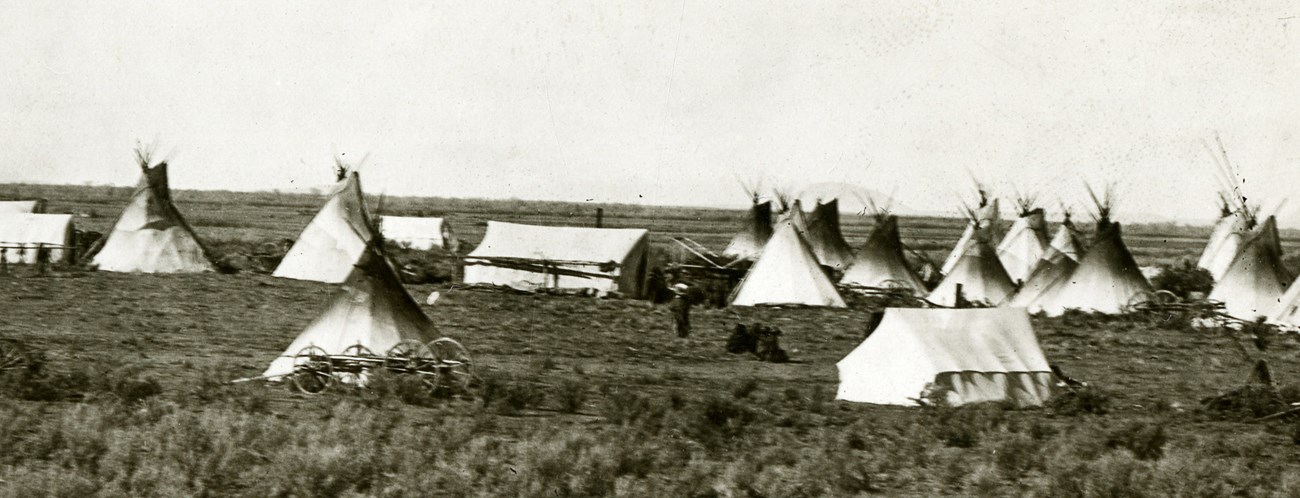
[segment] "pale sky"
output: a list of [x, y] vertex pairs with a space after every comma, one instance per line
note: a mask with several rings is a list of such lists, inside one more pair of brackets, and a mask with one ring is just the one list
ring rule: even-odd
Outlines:
[[[1246, 180], [1246, 195], [1269, 204], [1291, 195], [1300, 178], [1300, 6], [1291, 1], [1235, 2], [925, 2], [445, 2], [68, 2], [0, 1], [0, 182], [131, 184], [137, 179], [131, 152], [136, 140], [159, 143], [172, 157], [172, 185], [180, 189], [299, 190], [329, 183], [333, 154], [369, 158], [361, 171], [370, 193], [745, 207], [747, 202], [737, 178], [797, 189], [833, 181], [896, 194], [901, 204], [920, 211], [954, 211], [957, 193], [970, 192], [968, 170], [1009, 198], [1012, 188], [1081, 201], [1083, 179], [1118, 184], [1118, 218], [1160, 216], [1208, 220], [1215, 215], [1213, 160], [1202, 144], [1217, 131]], [[1300, 198], [1282, 211], [1281, 224], [1300, 227]]]

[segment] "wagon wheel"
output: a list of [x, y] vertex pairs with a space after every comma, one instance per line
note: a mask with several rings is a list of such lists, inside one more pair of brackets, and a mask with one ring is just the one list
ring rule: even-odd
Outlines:
[[[350, 385], [357, 386], [363, 386], [367, 375], [368, 366], [363, 362], [356, 359], [342, 360], [347, 368], [338, 370], [335, 375], [339, 382]], [[348, 347], [342, 352], [342, 356], [358, 358], [373, 358], [377, 356], [366, 346], [358, 343]]]
[[1124, 308], [1125, 312], [1149, 311], [1160, 302], [1154, 292], [1143, 291], [1133, 295], [1127, 302]]
[[313, 345], [302, 349], [293, 359], [294, 372], [292, 379], [294, 386], [301, 392], [305, 394], [317, 394], [326, 390], [336, 380], [333, 375], [333, 366], [327, 353], [319, 347]]
[[25, 346], [19, 341], [8, 339], [0, 340], [0, 371], [13, 370], [18, 370], [27, 368], [31, 365], [29, 354]]
[[426, 344], [414, 339], [408, 339], [399, 342], [387, 351], [384, 361], [385, 369], [392, 371], [417, 372], [436, 360], [432, 352]]
[[449, 338], [440, 338], [429, 343], [429, 347], [436, 361], [437, 376], [433, 387], [433, 391], [448, 394], [466, 393], [471, 383], [475, 378], [472, 369], [472, 362], [468, 355], [467, 350], [458, 342]]

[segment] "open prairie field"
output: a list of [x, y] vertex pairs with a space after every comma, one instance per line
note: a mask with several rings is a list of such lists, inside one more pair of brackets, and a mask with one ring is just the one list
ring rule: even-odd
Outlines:
[[[1294, 419], [1254, 420], [1278, 407], [1241, 404], [1208, 410], [1200, 400], [1243, 386], [1251, 368], [1229, 336], [1191, 329], [1177, 316], [1034, 318], [1047, 359], [1093, 387], [1043, 409], [885, 407], [835, 402], [836, 362], [861, 341], [869, 309], [696, 309], [691, 338], [673, 337], [667, 310], [640, 301], [497, 293], [440, 285], [408, 286], [419, 302], [435, 289], [444, 297], [425, 308], [443, 334], [467, 345], [483, 379], [472, 397], [434, 400], [398, 378], [379, 378], [366, 393], [338, 390], [310, 397], [258, 381], [231, 385], [227, 380], [258, 375], [324, 307], [332, 287], [257, 274], [135, 275], [68, 270], [41, 277], [21, 266], [0, 279], [0, 338], [15, 338], [46, 354], [43, 374], [0, 381], [0, 496], [850, 496], [863, 494], [1021, 496], [1292, 496], [1300, 494], [1300, 432]], [[323, 200], [310, 196], [180, 191], [175, 198], [200, 236], [210, 241], [255, 243], [295, 237]], [[591, 224], [595, 206], [564, 203], [388, 198], [383, 213], [447, 216], [460, 237], [476, 243], [488, 219], [549, 224]], [[739, 211], [605, 205], [606, 226], [649, 227], [656, 247], [668, 249], [670, 236], [687, 236], [715, 249], [726, 243]], [[105, 232], [128, 195], [127, 188], [8, 186], [0, 193], [49, 198], [51, 212], [81, 212], [80, 228]], [[1134, 225], [1126, 237], [1142, 265], [1156, 264], [1195, 254], [1207, 229], [1168, 229], [1169, 234]], [[794, 362], [772, 365], [724, 351], [730, 329], [738, 322], [776, 325]], [[1272, 371], [1288, 401], [1300, 401], [1300, 342], [1281, 335], [1267, 348]], [[903, 221], [905, 241], [941, 255], [960, 233], [960, 221], [917, 218]], [[845, 233], [853, 245], [863, 241], [870, 227], [866, 217], [845, 217]], [[1296, 234], [1287, 233], [1287, 249], [1295, 250]]]

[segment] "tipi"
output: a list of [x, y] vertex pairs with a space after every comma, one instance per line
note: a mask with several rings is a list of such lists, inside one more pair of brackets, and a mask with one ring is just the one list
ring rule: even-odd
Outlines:
[[835, 307], [842, 308], [847, 306], [830, 279], [822, 269], [803, 235], [803, 214], [799, 205], [799, 201], [795, 200], [784, 219], [779, 222], [772, 237], [765, 246], [761, 255], [735, 289], [731, 297], [731, 304], [739, 306], [770, 305], [802, 305]]
[[1000, 304], [1015, 291], [1015, 285], [1007, 273], [991, 244], [992, 226], [977, 221], [979, 214], [973, 210], [968, 212], [971, 219], [971, 232], [964, 245], [955, 250], [957, 258], [953, 266], [929, 295], [928, 301], [944, 306], [957, 306], [956, 293], [960, 284], [963, 299], [968, 302], [996, 306]]
[[843, 270], [853, 261], [853, 251], [844, 238], [841, 231], [838, 199], [832, 199], [824, 203], [818, 201], [806, 219], [808, 230], [807, 235], [809, 244], [821, 265], [829, 267], [835, 270]]
[[875, 214], [876, 225], [865, 244], [845, 271], [840, 283], [846, 285], [881, 288], [900, 286], [910, 288], [915, 295], [920, 296], [926, 295], [927, 290], [923, 282], [911, 269], [906, 262], [898, 226], [898, 218], [885, 210], [878, 210]]
[[1041, 259], [1010, 300], [1006, 301], [1006, 306], [1015, 307], [1028, 307], [1038, 299], [1059, 280], [1068, 276], [1078, 267], [1078, 262], [1065, 253], [1055, 247], [1049, 247]]
[[756, 259], [762, 252], [764, 246], [771, 237], [773, 232], [772, 219], [772, 207], [770, 201], [760, 201], [757, 191], [750, 189], [752, 203], [739, 231], [731, 240], [724, 250], [723, 255], [731, 258], [749, 260]]
[[[998, 203], [998, 199], [989, 199], [987, 192], [983, 187], [978, 185], [979, 203], [972, 215], [968, 216], [969, 220], [958, 242], [951, 253], [945, 260], [940, 270], [941, 274], [947, 275], [957, 263], [965, 249], [974, 236], [977, 229], [981, 227], [985, 230], [990, 241], [996, 238], [996, 226], [1000, 219]], [[967, 212], [973, 211], [966, 207]]]
[[0, 214], [24, 213], [35, 214], [42, 214], [46, 212], [46, 202], [43, 198], [38, 200], [28, 200], [0, 201]]
[[293, 373], [293, 357], [309, 346], [319, 347], [327, 354], [340, 354], [353, 345], [361, 345], [382, 356], [401, 340], [411, 339], [426, 342], [434, 338], [435, 326], [401, 284], [398, 277], [382, 251], [376, 244], [371, 244], [330, 300], [324, 312], [309, 324], [264, 373], [265, 377], [276, 378]]
[[1221, 216], [1213, 228], [1205, 249], [1198, 261], [1198, 267], [1208, 270], [1216, 282], [1223, 278], [1244, 244], [1258, 224], [1257, 210], [1246, 204], [1246, 199], [1240, 189], [1240, 177], [1228, 158], [1222, 143], [1216, 134], [1217, 152], [1205, 143], [1207, 150], [1215, 161], [1217, 177], [1220, 183]]
[[138, 147], [135, 153], [143, 174], [129, 202], [107, 235], [88, 252], [92, 257], [92, 262], [99, 270], [117, 272], [165, 273], [185, 273], [209, 271], [214, 269], [199, 239], [171, 200], [166, 161], [150, 166], [152, 152]]
[[358, 172], [340, 168], [340, 179], [331, 190], [329, 199], [300, 235], [272, 275], [277, 277], [333, 283], [343, 282], [349, 275], [370, 241], [376, 238], [377, 232], [365, 204]]
[[1051, 397], [1054, 376], [1037, 340], [1026, 311], [1018, 308], [958, 309], [888, 308], [878, 326], [858, 347], [837, 363], [840, 381], [836, 399], [849, 401], [893, 405], [915, 405], [927, 393], [946, 392], [946, 402], [951, 405], [991, 401], [1008, 401], [1020, 407], [1040, 406]]
[[1048, 246], [1047, 232], [1043, 209], [1033, 207], [1033, 197], [1022, 196], [1016, 200], [1019, 208], [1019, 217], [1013, 224], [997, 247], [997, 254], [1012, 281], [1022, 282], [1026, 280]]
[[1063, 209], [1063, 221], [1055, 234], [1047, 245], [1077, 263], [1080, 260], [1084, 252], [1085, 245], [1082, 241], [1077, 228], [1071, 220], [1071, 212], [1067, 209]]
[[1044, 312], [1051, 316], [1059, 315], [1069, 309], [1112, 314], [1120, 313], [1141, 296], [1153, 290], [1122, 239], [1120, 223], [1110, 221], [1111, 197], [1108, 191], [1104, 199], [1099, 199], [1094, 193], [1093, 198], [1098, 208], [1098, 217], [1096, 234], [1092, 243], [1075, 269], [1066, 276], [1059, 278], [1039, 296], [1026, 306], [1030, 312]]
[[1252, 320], [1260, 316], [1268, 316], [1278, 308], [1288, 284], [1293, 278], [1282, 261], [1282, 251], [1275, 217], [1269, 216], [1242, 246], [1235, 259], [1215, 285], [1208, 297], [1209, 300], [1223, 303], [1229, 315], [1245, 320]]

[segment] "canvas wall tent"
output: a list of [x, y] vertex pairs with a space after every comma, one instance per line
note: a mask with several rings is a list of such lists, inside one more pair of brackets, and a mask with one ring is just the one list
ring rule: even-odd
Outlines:
[[[943, 263], [940, 272], [947, 275], [957, 263], [965, 249], [973, 238], [978, 227], [982, 227], [988, 235], [990, 241], [996, 238], [996, 226], [1000, 219], [998, 203], [997, 199], [987, 200], [982, 197], [980, 206], [974, 210], [974, 215], [968, 217], [968, 223], [953, 250]], [[985, 195], [981, 191], [981, 196]]]
[[1281, 245], [1275, 218], [1270, 216], [1256, 229], [1251, 238], [1243, 244], [1237, 256], [1223, 276], [1215, 285], [1208, 297], [1209, 300], [1224, 303], [1227, 314], [1245, 320], [1252, 320], [1260, 316], [1269, 316], [1278, 308], [1287, 286], [1293, 277], [1283, 263]]
[[0, 214], [28, 213], [33, 214], [38, 214], [45, 213], [46, 202], [43, 200], [19, 200], [17, 201], [0, 201]]
[[28, 213], [6, 214], [0, 213], [0, 252], [3, 252], [5, 261], [12, 263], [22, 263], [31, 264], [36, 262], [38, 250], [43, 245], [50, 249], [50, 261], [62, 261], [72, 251], [64, 250], [73, 246], [73, 216], [64, 214], [34, 214]]
[[381, 216], [380, 230], [385, 240], [390, 241], [411, 249], [428, 251], [435, 247], [441, 248], [454, 252], [458, 249], [458, 243], [453, 234], [449, 225], [444, 218], [426, 217]]
[[924, 296], [928, 292], [923, 282], [907, 265], [899, 232], [897, 216], [891, 215], [877, 216], [878, 222], [865, 244], [845, 271], [840, 284], [880, 288], [891, 288], [901, 286], [912, 289], [915, 295]]
[[1063, 252], [1054, 247], [1049, 247], [1043, 257], [1011, 298], [1003, 305], [1011, 307], [1028, 307], [1038, 299], [1061, 279], [1069, 276], [1078, 266], [1078, 262]]
[[957, 261], [951, 269], [929, 295], [928, 300], [933, 303], [945, 306], [955, 306], [957, 287], [960, 283], [963, 298], [968, 302], [996, 306], [1000, 304], [1015, 292], [1015, 285], [1008, 275], [990, 242], [990, 227], [981, 225], [973, 231], [965, 246], [959, 249]]
[[1070, 214], [1067, 210], [1064, 214], [1064, 219], [1057, 231], [1050, 241], [1048, 247], [1054, 249], [1075, 262], [1077, 262], [1081, 259], [1085, 245], [1079, 235], [1079, 231], [1071, 220]]
[[997, 247], [997, 254], [1012, 281], [1024, 281], [1037, 263], [1042, 257], [1048, 242], [1043, 210], [1031, 207], [1027, 199], [1021, 202], [1020, 216], [1013, 224]]
[[891, 308], [886, 310], [882, 322], [858, 347], [837, 363], [840, 382], [836, 399], [849, 401], [893, 405], [915, 405], [927, 388], [942, 388], [950, 405], [992, 401], [1009, 401], [1020, 407], [1040, 406], [1051, 397], [1054, 377], [1037, 340], [1026, 311], [1017, 308], [951, 309]]
[[365, 204], [358, 173], [354, 171], [348, 173], [331, 189], [329, 199], [302, 232], [272, 275], [278, 277], [332, 283], [342, 283], [351, 273], [354, 266], [377, 233]]
[[649, 245], [647, 229], [622, 229], [538, 226], [489, 221], [483, 240], [465, 259], [464, 283], [500, 285], [521, 288], [589, 289], [601, 293], [616, 291], [631, 297], [642, 297], [647, 276]]
[[774, 233], [758, 260], [751, 267], [731, 296], [731, 304], [738, 306], [773, 305], [800, 305], [844, 308], [846, 304], [820, 265], [800, 230], [802, 214], [797, 203], [783, 220], [778, 223]]
[[731, 240], [724, 250], [723, 255], [732, 258], [750, 260], [756, 259], [762, 252], [763, 247], [771, 237], [773, 232], [772, 221], [772, 207], [770, 201], [759, 202], [756, 197], [744, 220], [741, 229]]
[[348, 347], [359, 344], [382, 356], [401, 340], [411, 339], [427, 343], [437, 335], [432, 323], [402, 286], [397, 275], [381, 251], [373, 247], [366, 251], [340, 287], [333, 295], [323, 313], [313, 320], [270, 365], [263, 375], [275, 378], [293, 373], [293, 357], [309, 346], [319, 347], [327, 354], [342, 354]]
[[1110, 314], [1123, 313], [1128, 306], [1154, 290], [1140, 270], [1131, 253], [1123, 242], [1119, 223], [1102, 220], [1098, 225], [1098, 233], [1076, 268], [1067, 276], [1058, 280], [1040, 296], [1027, 306], [1031, 313], [1042, 312], [1052, 316], [1059, 315], [1070, 309]]
[[806, 218], [807, 228], [807, 240], [814, 253], [821, 265], [840, 271], [844, 270], [853, 259], [853, 251], [844, 238], [841, 231], [838, 199], [832, 199], [824, 203], [818, 202]]
[[148, 153], [136, 151], [143, 171], [142, 177], [129, 202], [108, 234], [88, 252], [93, 255], [92, 262], [99, 270], [118, 272], [164, 273], [187, 273], [209, 271], [214, 269], [200, 240], [173, 203], [170, 193], [166, 161], [150, 168]]

